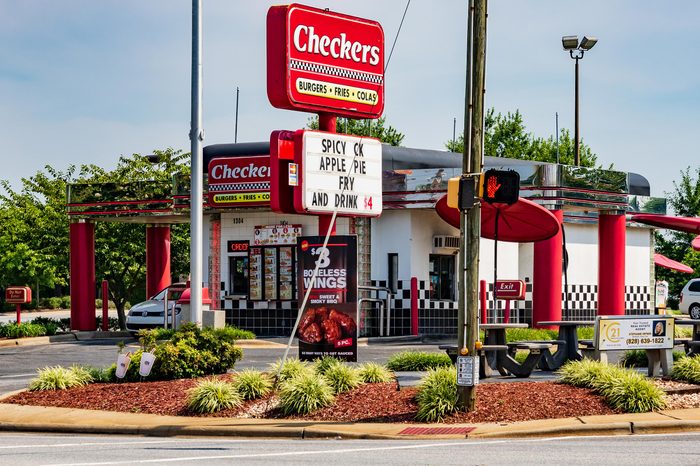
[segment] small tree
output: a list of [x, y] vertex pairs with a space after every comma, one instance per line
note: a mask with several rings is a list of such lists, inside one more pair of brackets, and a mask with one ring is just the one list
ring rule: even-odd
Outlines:
[[[348, 134], [377, 138], [386, 144], [394, 146], [400, 146], [405, 136], [390, 125], [386, 125], [386, 121], [384, 117], [374, 120], [358, 120], [346, 118], [337, 118], [337, 133]], [[319, 127], [318, 115], [308, 119], [307, 128], [318, 131]]]

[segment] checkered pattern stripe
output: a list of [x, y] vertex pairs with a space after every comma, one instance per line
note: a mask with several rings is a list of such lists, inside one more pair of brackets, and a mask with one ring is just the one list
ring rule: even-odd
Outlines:
[[218, 184], [209, 184], [209, 192], [229, 192], [244, 191], [248, 192], [253, 191], [262, 191], [270, 189], [270, 182], [254, 182], [250, 183], [240, 183]]
[[383, 76], [372, 73], [367, 73], [349, 69], [327, 65], [323, 65], [299, 60], [290, 60], [290, 69], [310, 72], [351, 79], [358, 80], [379, 85], [383, 82]]
[[653, 310], [652, 297], [648, 286], [625, 286], [625, 297], [626, 309], [629, 311], [649, 311]]

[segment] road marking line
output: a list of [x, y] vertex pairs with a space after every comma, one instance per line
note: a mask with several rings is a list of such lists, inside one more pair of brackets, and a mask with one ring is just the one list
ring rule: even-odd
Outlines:
[[[368, 452], [442, 447], [447, 446], [461, 445], [455, 442], [445, 443], [418, 444], [389, 447], [351, 448], [333, 450], [301, 451], [270, 453], [244, 454], [232, 455], [211, 456], [181, 457], [155, 459], [141, 460], [129, 460], [125, 461], [76, 463], [58, 463], [44, 466], [74, 466], [97, 465], [141, 464], [173, 462], [196, 461], [226, 459], [267, 458], [274, 457], [330, 454]], [[491, 444], [506, 443], [508, 440], [497, 441], [479, 442]], [[468, 446], [478, 444], [477, 441], [463, 445]]]
[[6, 375], [0, 376], [0, 378], [16, 378], [25, 377], [36, 376], [36, 372], [32, 373], [22, 374]]
[[[22, 445], [0, 446], [0, 449], [29, 448], [49, 448], [64, 447], [87, 446], [120, 445], [137, 445], [150, 444], [173, 443], [177, 443], [177, 440], [161, 440], [159, 441], [141, 441], [119, 442], [90, 442], [54, 444], [36, 444]], [[3, 438], [1, 435], [0, 440]]]

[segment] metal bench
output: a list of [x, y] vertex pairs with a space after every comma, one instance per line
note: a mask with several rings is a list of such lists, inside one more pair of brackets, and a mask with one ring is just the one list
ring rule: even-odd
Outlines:
[[557, 369], [561, 366], [561, 362], [559, 362], [552, 351], [552, 346], [556, 346], [559, 348], [566, 345], [566, 341], [562, 340], [526, 340], [528, 341], [513, 342], [513, 344], [509, 344], [509, 354], [514, 357], [517, 349], [531, 349], [529, 348], [518, 348], [514, 343], [523, 343], [533, 345], [547, 345], [537, 351], [541, 351], [542, 355], [537, 367], [542, 370], [547, 371], [552, 371]]

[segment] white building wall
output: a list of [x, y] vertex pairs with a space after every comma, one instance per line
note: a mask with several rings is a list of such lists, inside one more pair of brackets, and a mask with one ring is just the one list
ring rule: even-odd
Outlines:
[[597, 285], [598, 281], [598, 228], [597, 224], [589, 224], [565, 223], [565, 230], [566, 242], [569, 259], [568, 276], [568, 280], [570, 284], [583, 285]]
[[412, 243], [411, 232], [411, 216], [405, 211], [385, 210], [380, 218], [371, 220], [371, 255], [372, 259], [371, 274], [371, 280], [388, 280], [388, 253], [399, 253], [399, 273], [397, 279], [402, 280], [410, 280], [412, 271], [411, 252]]
[[649, 286], [654, 273], [652, 262], [652, 230], [647, 228], [639, 228], [627, 227], [626, 243], [625, 284], [628, 286]]

